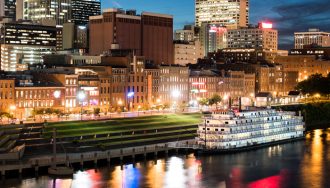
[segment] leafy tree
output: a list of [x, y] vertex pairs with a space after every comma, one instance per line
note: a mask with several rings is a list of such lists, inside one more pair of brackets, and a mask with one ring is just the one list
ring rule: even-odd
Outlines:
[[208, 106], [209, 104], [209, 99], [205, 98], [203, 98], [199, 100], [199, 104], [203, 106]]
[[100, 113], [100, 108], [94, 108], [93, 111], [94, 115], [99, 115]]
[[330, 93], [330, 75], [329, 73], [327, 77], [324, 77], [320, 74], [314, 74], [307, 79], [303, 81], [298, 83], [295, 89], [302, 92], [304, 94], [311, 94], [313, 95], [319, 93], [317, 94], [324, 95], [329, 95]]
[[212, 105], [216, 105], [216, 109], [218, 109], [218, 102], [219, 104], [222, 100], [221, 96], [220, 96], [216, 94], [214, 94], [209, 100], [209, 105], [214, 106]]

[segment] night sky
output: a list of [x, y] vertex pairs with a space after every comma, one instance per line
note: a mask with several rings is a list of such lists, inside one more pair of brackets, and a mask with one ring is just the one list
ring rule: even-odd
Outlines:
[[[250, 24], [257, 24], [259, 20], [263, 20], [272, 21], [277, 29], [279, 30], [279, 37], [280, 49], [288, 49], [293, 48], [293, 33], [296, 31], [304, 31], [310, 28], [319, 28], [324, 31], [330, 31], [330, 5], [329, 0], [250, 0]], [[101, 0], [103, 8], [113, 7], [127, 9], [136, 9], [138, 12], [145, 11], [162, 13], [174, 15], [174, 24], [175, 29], [179, 29], [186, 24], [194, 24], [194, 0]]]

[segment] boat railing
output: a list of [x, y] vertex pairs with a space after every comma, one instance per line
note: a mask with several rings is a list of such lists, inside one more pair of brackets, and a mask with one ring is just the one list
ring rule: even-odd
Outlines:
[[[299, 124], [290, 124], [287, 126], [274, 126], [266, 128], [265, 127], [261, 127], [246, 129], [241, 130], [223, 131], [212, 131], [208, 130], [207, 133], [208, 134], [226, 135], [232, 134], [245, 133], [252, 133], [258, 131], [264, 131], [266, 130], [273, 131], [277, 129], [285, 129], [289, 128], [289, 130], [297, 130], [296, 126]], [[205, 134], [205, 130], [197, 130], [197, 133], [201, 134]]]
[[[252, 139], [259, 138], [266, 138], [267, 140], [267, 137], [283, 134], [288, 133], [290, 133], [298, 130], [293, 130], [289, 131], [287, 130], [285, 131], [271, 132], [267, 134], [257, 134], [243, 137], [237, 138], [221, 138], [217, 139], [213, 138], [207, 138], [206, 141], [209, 142], [223, 142], [240, 141]], [[205, 140], [204, 137], [201, 137], [200, 140]], [[302, 130], [301, 130], [299, 131], [304, 131]]]
[[[283, 125], [293, 124], [302, 123], [304, 122], [300, 121], [303, 119], [301, 118], [297, 119], [290, 119], [286, 120], [282, 119], [266, 121], [255, 121], [251, 123], [252, 122], [247, 123], [229, 124], [206, 124], [207, 127], [217, 127], [232, 128], [244, 126], [250, 126], [266, 124], [272, 124], [280, 122], [289, 122]], [[199, 126], [205, 126], [205, 123], [201, 123], [203, 124], [199, 124]]]

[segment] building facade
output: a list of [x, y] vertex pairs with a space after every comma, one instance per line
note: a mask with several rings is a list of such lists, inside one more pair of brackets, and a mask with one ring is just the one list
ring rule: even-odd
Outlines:
[[143, 12], [141, 16], [136, 15], [133, 11], [125, 11], [118, 9], [106, 9], [101, 16], [94, 16], [90, 17], [90, 55], [98, 55], [107, 53], [112, 49], [129, 49], [134, 50], [136, 55], [142, 55], [148, 60], [154, 61], [157, 64], [173, 64], [173, 20], [172, 16], [167, 15]]
[[71, 23], [73, 23], [76, 25], [82, 26], [86, 26], [89, 22], [89, 16], [94, 16], [101, 15], [101, 4], [100, 0], [71, 0]]
[[167, 106], [173, 108], [179, 108], [180, 105], [188, 104], [189, 96], [189, 71], [188, 67], [180, 66], [174, 65], [176, 66], [160, 66], [160, 79], [159, 94], [159, 98], [165, 106]]
[[268, 51], [277, 51], [278, 47], [278, 31], [269, 27], [265, 27], [265, 23], [261, 23], [258, 27], [254, 28], [253, 27], [234, 29], [228, 30], [227, 35], [227, 48], [245, 48], [264, 49]]
[[178, 41], [174, 41], [174, 64], [180, 65], [184, 66], [188, 64], [196, 64], [198, 59], [201, 58], [203, 58], [203, 54], [201, 46], [199, 41], [192, 42]]
[[62, 35], [63, 40], [62, 43], [62, 49], [65, 50], [72, 50], [81, 51], [85, 54], [88, 50], [88, 27], [80, 25], [80, 26], [77, 25], [73, 23], [65, 23], [63, 24]]
[[240, 26], [244, 27], [248, 25], [249, 21], [249, 0], [195, 0], [195, 22], [196, 26], [200, 26], [204, 23], [217, 23], [222, 24], [225, 26], [229, 25]]
[[42, 63], [42, 56], [54, 52], [56, 47], [56, 28], [51, 26], [47, 26], [37, 25], [31, 23], [25, 22], [27, 23], [14, 22], [16, 23], [2, 23], [1, 25], [1, 70], [8, 71], [26, 70], [28, 65]]
[[23, 19], [26, 20], [31, 20], [38, 23], [45, 25], [55, 26], [58, 25], [62, 25], [67, 22], [71, 19], [71, 0], [46, 0], [48, 1], [42, 0], [23, 0]]
[[294, 35], [295, 45], [295, 49], [302, 49], [305, 47], [303, 46], [315, 44], [322, 47], [329, 47], [330, 45], [330, 33], [328, 32], [323, 32], [318, 29], [310, 29], [306, 32], [295, 32]]
[[174, 40], [177, 41], [181, 41], [194, 42], [196, 39], [198, 35], [198, 27], [196, 27], [193, 25], [185, 25], [183, 29], [175, 30], [174, 33]]
[[202, 49], [203, 47], [204, 56], [207, 56], [209, 52], [210, 53], [218, 51], [219, 49], [223, 49], [227, 47], [227, 27], [226, 27], [221, 24], [216, 24], [202, 23], [199, 36], [201, 43]]
[[12, 20], [16, 20], [16, 0], [2, 0], [0, 3], [0, 19], [6, 18]]

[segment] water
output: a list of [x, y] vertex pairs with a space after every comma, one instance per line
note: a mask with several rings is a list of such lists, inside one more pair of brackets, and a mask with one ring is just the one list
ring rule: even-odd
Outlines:
[[163, 159], [138, 163], [134, 166], [130, 164], [122, 166], [102, 167], [96, 170], [94, 169], [76, 172], [73, 179], [58, 179], [55, 181], [51, 178], [47, 176], [20, 180], [12, 179], [5, 180], [0, 187], [17, 187], [28, 188], [51, 187], [64, 188], [68, 187], [77, 188], [101, 188], [105, 187], [118, 188], [152, 187], [183, 188], [187, 187], [192, 188], [222, 188], [229, 187], [258, 188], [305, 187], [307, 188], [320, 187], [330, 188], [330, 128], [328, 131], [324, 130], [317, 130], [310, 132], [306, 135], [306, 140], [271, 147], [263, 148], [258, 150], [227, 155], [200, 156], [196, 157], [192, 154], [188, 156], [179, 156], [169, 157], [167, 160]]

